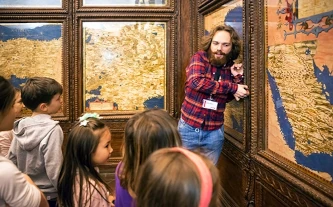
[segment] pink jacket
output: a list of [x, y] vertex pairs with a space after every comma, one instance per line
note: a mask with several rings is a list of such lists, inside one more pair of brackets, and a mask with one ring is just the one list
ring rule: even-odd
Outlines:
[[[88, 184], [84, 180], [84, 183], [82, 187], [82, 206], [87, 207], [110, 207], [112, 203], [108, 202], [109, 193], [103, 184], [100, 183], [96, 184], [95, 181], [90, 179]], [[79, 178], [77, 175], [75, 185], [75, 192], [74, 203], [75, 207], [80, 206], [78, 205], [79, 199], [80, 186], [79, 183]], [[97, 187], [98, 191], [96, 189]]]

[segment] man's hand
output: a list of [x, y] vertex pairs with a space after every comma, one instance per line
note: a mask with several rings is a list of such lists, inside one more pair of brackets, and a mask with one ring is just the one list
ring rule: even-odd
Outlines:
[[236, 76], [240, 74], [241, 75], [243, 75], [243, 70], [244, 72], [243, 68], [243, 64], [241, 63], [237, 64], [233, 64], [235, 65], [231, 66], [230, 70], [231, 68], [231, 72], [233, 76]]
[[240, 98], [244, 98], [248, 96], [249, 95], [248, 86], [246, 85], [238, 84], [238, 88], [235, 94], [234, 95], [234, 96], [237, 102], [238, 100], [239, 102]]
[[238, 101], [240, 100], [240, 98], [234, 94], [235, 100]]

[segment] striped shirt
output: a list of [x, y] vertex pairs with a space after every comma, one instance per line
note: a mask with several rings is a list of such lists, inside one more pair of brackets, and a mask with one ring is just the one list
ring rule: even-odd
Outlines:
[[[226, 107], [226, 103], [234, 99], [233, 94], [237, 92], [238, 87], [237, 84], [241, 84], [243, 81], [243, 77], [241, 76], [232, 77], [230, 68], [234, 63], [231, 61], [222, 66], [217, 67], [210, 64], [208, 57], [208, 53], [204, 51], [200, 51], [193, 55], [189, 64], [186, 69], [185, 96], [181, 109], [181, 117], [187, 124], [195, 128], [200, 128], [204, 130], [210, 131], [218, 129], [224, 124], [224, 112]], [[217, 110], [207, 109], [202, 107], [204, 99], [209, 99], [211, 94], [213, 101], [218, 102]], [[217, 69], [221, 70], [221, 74], [219, 82], [214, 80], [214, 75]]]

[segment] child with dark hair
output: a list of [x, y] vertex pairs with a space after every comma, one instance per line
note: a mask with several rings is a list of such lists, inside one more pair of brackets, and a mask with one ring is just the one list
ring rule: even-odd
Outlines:
[[135, 192], [137, 196], [136, 199], [136, 205], [142, 207], [149, 207], [153, 206], [164, 207], [178, 206], [185, 207], [220, 207], [221, 205], [220, 195], [221, 191], [219, 172], [215, 165], [207, 158], [199, 154], [196, 154], [183, 148], [176, 147], [174, 148], [166, 148], [155, 151], [146, 161], [142, 166], [138, 177]]
[[7, 81], [4, 77], [0, 76], [0, 131], [4, 131], [11, 130], [13, 127], [13, 123], [15, 119], [15, 111], [13, 106], [15, 101], [15, 90], [8, 80]]
[[116, 182], [116, 201], [115, 205], [118, 207], [132, 207], [133, 197], [135, 197], [134, 191], [136, 178], [140, 168], [144, 161], [148, 158], [150, 154], [159, 149], [178, 146], [182, 146], [181, 138], [177, 129], [177, 121], [165, 111], [161, 109], [150, 109], [135, 115], [129, 119], [125, 127], [125, 134], [123, 142], [123, 159], [117, 166], [115, 178]]
[[[0, 156], [0, 207], [9, 206], [32, 207], [47, 207], [48, 204], [44, 195], [34, 184], [32, 180], [26, 175], [19, 171], [15, 165], [10, 161], [1, 155]], [[6, 130], [12, 130], [16, 114], [15, 104], [17, 101], [15, 97], [15, 90], [13, 86], [4, 77], [0, 76], [0, 132]]]
[[[11, 143], [13, 139], [13, 131], [11, 130], [7, 130], [9, 131], [1, 131], [0, 134], [0, 154], [4, 156], [7, 156]], [[24, 105], [23, 104], [21, 97], [21, 91], [19, 88], [15, 88], [16, 93], [15, 94], [15, 101], [13, 106], [14, 108], [16, 117], [21, 117], [22, 115], [22, 109]]]
[[111, 134], [109, 129], [99, 118], [98, 114], [90, 114], [89, 113], [81, 117], [79, 122], [70, 131], [64, 157], [64, 161], [60, 173], [58, 185], [58, 205], [61, 207], [103, 207], [113, 206], [112, 201], [113, 196], [109, 195], [111, 189], [99, 174], [97, 166], [106, 163], [110, 156], [113, 150], [111, 146]]
[[57, 188], [57, 183], [63, 157], [62, 155], [63, 132], [58, 121], [53, 121], [51, 115], [56, 113], [61, 109], [62, 103], [62, 97], [61, 97], [63, 89], [60, 83], [51, 78], [43, 77], [29, 78], [23, 87], [21, 94], [22, 100], [25, 106], [32, 111], [32, 116], [23, 118], [14, 122], [14, 137], [9, 150], [8, 158], [24, 173], [28, 174], [45, 195], [51, 207], [56, 206]]

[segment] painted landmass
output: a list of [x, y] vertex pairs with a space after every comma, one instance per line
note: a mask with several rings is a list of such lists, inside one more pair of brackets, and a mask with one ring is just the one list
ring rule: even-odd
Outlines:
[[[165, 23], [138, 23], [116, 22], [105, 22], [102, 29], [97, 27], [102, 23], [84, 23], [84, 33], [85, 45], [84, 49], [85, 105], [86, 110], [92, 110], [89, 105], [98, 102], [106, 103], [108, 107], [102, 109], [111, 110], [142, 110], [146, 108], [164, 108], [165, 85], [166, 51], [166, 32]], [[100, 110], [97, 106], [94, 110]]]
[[206, 15], [205, 14], [204, 20], [205, 34], [209, 34], [210, 30], [216, 26], [226, 24], [233, 27], [238, 33], [241, 38], [243, 35], [243, 30], [242, 32], [243, 24], [243, 14], [242, 1], [240, 0], [234, 0], [230, 2], [225, 4], [220, 8]]
[[[296, 43], [289, 45], [270, 46], [268, 57], [268, 79], [277, 116], [281, 132], [289, 148], [295, 151], [295, 158], [288, 158], [292, 160], [296, 158], [296, 162], [314, 170], [326, 172], [333, 177], [333, 140], [333, 106], [330, 99], [333, 90], [329, 91], [327, 85], [331, 85], [333, 81], [333, 77], [328, 73], [329, 69], [325, 66], [324, 68], [319, 68], [316, 64], [313, 59], [316, 49], [316, 41], [305, 41], [307, 42]], [[269, 145], [269, 148], [275, 151], [278, 147]]]
[[24, 23], [20, 24], [0, 24], [0, 75], [10, 79], [13, 84], [17, 87], [26, 81], [27, 78], [37, 76], [52, 77], [62, 84], [62, 49], [61, 24], [57, 24], [38, 26], [38, 23]]
[[266, 27], [267, 35], [267, 54], [268, 100], [268, 148], [291, 161], [301, 165], [322, 177], [332, 182], [333, 172], [333, 83], [333, 51], [331, 46], [333, 42], [333, 13], [331, 1], [277, 0], [266, 0], [267, 16]]

